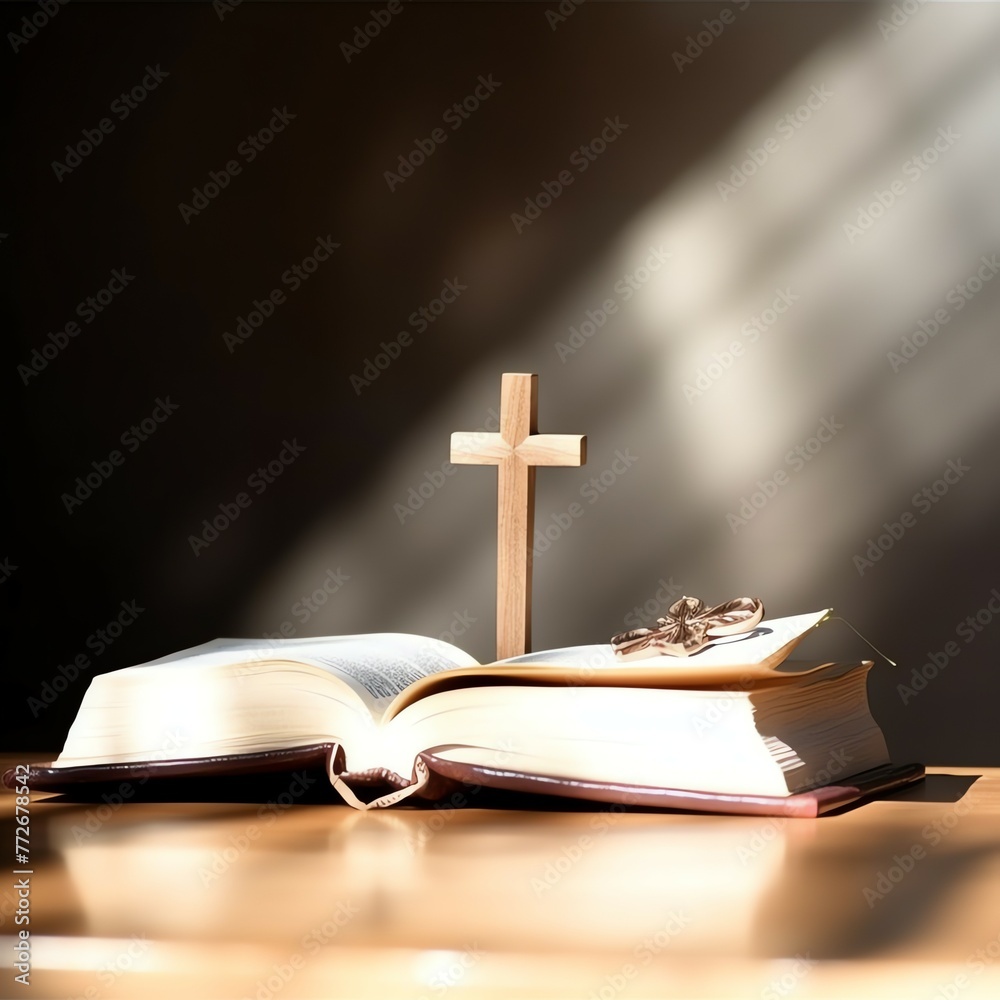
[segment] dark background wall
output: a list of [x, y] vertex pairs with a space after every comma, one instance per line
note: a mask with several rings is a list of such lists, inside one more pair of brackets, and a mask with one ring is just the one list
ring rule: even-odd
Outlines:
[[[344, 49], [383, 4], [68, 4], [26, 38], [36, 4], [2, 7], [14, 88], [8, 91], [2, 253], [11, 309], [3, 337], [7, 512], [2, 580], [5, 749], [58, 749], [90, 677], [220, 635], [313, 635], [391, 630], [446, 636], [486, 659], [493, 646], [494, 473], [478, 468], [445, 475], [449, 432], [486, 426], [505, 370], [541, 373], [540, 429], [589, 434], [589, 467], [540, 472], [535, 647], [601, 640], [688, 592], [714, 602], [757, 593], [773, 616], [833, 606], [901, 664], [875, 670], [871, 694], [895, 756], [945, 763], [1000, 764], [992, 707], [1000, 695], [996, 502], [1000, 373], [990, 255], [998, 249], [997, 7], [930, 4], [893, 24], [890, 10], [857, 4], [598, 4], [590, 0], [559, 21], [555, 4], [405, 4], [355, 53]], [[438, 127], [448, 137], [400, 183], [384, 176]], [[286, 297], [243, 343], [225, 337], [275, 288]], [[281, 278], [323, 239], [340, 244], [299, 287]], [[464, 289], [427, 328], [409, 319], [451, 280]], [[557, 179], [567, 169], [573, 180], [526, 226], [511, 219]], [[403, 330], [411, 337], [377, 379], [353, 380]], [[498, 84], [467, 117], [444, 115], [484, 77]], [[817, 639], [817, 654], [852, 655], [862, 649], [845, 629]], [[203, 527], [243, 493], [251, 501], [214, 540]], [[100, 313], [86, 307], [118, 270], [130, 277]], [[287, 124], [257, 151], [241, 143], [270, 125], [277, 108]], [[105, 119], [103, 139], [78, 162], [68, 153]], [[220, 190], [203, 188], [233, 160], [240, 168]], [[247, 481], [284, 452], [281, 476]], [[604, 152], [595, 143], [609, 119], [621, 123]], [[578, 334], [611, 297], [616, 312]], [[983, 267], [975, 293], [954, 290]], [[574, 501], [585, 513], [560, 530]], [[665, 264], [639, 272], [655, 249]], [[115, 101], [138, 86], [135, 108]], [[91, 496], [75, 483], [96, 472]]]

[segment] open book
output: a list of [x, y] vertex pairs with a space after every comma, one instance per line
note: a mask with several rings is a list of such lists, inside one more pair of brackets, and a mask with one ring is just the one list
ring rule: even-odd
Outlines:
[[[866, 678], [872, 662], [835, 663], [789, 662], [787, 656], [804, 635], [829, 615], [827, 611], [762, 622], [749, 634], [723, 638], [689, 658], [658, 657], [621, 663], [606, 644], [545, 651], [482, 666], [458, 648], [439, 640], [395, 633], [270, 641], [220, 639], [170, 656], [93, 678], [57, 761], [35, 771], [35, 787], [56, 789], [80, 781], [104, 780], [132, 771], [190, 774], [265, 768], [322, 757], [334, 786], [352, 806], [389, 805], [411, 795], [434, 797], [448, 780], [601, 799], [762, 812], [818, 811], [816, 795], [800, 803], [803, 794], [875, 768], [852, 788], [901, 780], [890, 765], [884, 739], [868, 708]], [[361, 790], [379, 786], [382, 794], [366, 802]]]

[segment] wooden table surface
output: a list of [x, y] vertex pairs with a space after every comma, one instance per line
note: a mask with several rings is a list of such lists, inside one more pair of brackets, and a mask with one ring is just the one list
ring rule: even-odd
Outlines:
[[402, 809], [365, 813], [319, 802], [289, 781], [269, 806], [231, 802], [71, 802], [39, 797], [30, 804], [30, 986], [14, 982], [16, 891], [13, 795], [0, 796], [3, 855], [0, 885], [0, 998], [193, 998], [490, 997], [708, 997], [995, 998], [1000, 997], [1000, 769], [936, 768], [922, 786], [842, 814], [809, 821], [621, 811], [573, 806], [561, 811], [490, 807], [472, 795], [465, 809]]

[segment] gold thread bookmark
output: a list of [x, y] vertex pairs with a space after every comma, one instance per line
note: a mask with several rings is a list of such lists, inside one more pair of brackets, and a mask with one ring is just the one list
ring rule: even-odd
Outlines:
[[838, 620], [845, 624], [849, 628], [864, 642], [881, 657], [894, 667], [899, 666], [896, 662], [890, 658], [880, 650], [871, 642], [866, 638], [849, 622], [841, 616], [837, 615], [830, 615], [827, 620]]

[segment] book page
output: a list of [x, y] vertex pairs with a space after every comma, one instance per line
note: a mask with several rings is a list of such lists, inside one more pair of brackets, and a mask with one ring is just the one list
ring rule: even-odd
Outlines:
[[[461, 667], [477, 667], [479, 662], [456, 647], [439, 640], [404, 634], [387, 633], [325, 640], [322, 647], [308, 650], [309, 662], [318, 665], [344, 680], [363, 697], [376, 714], [408, 686], [427, 677]], [[295, 658], [300, 660], [302, 656], [297, 650]]]
[[412, 683], [440, 672], [478, 665], [478, 661], [457, 647], [441, 640], [401, 633], [377, 633], [364, 635], [274, 640], [240, 639], [219, 639], [139, 665], [141, 667], [173, 664], [180, 669], [243, 664], [262, 664], [272, 660], [289, 660], [319, 667], [348, 684], [377, 715], [386, 704]]
[[792, 641], [802, 636], [826, 617], [831, 609], [820, 612], [762, 621], [748, 633], [716, 638], [711, 645], [688, 657], [676, 657], [656, 655], [624, 661], [616, 656], [610, 644], [576, 646], [535, 652], [498, 661], [502, 665], [542, 664], [592, 667], [596, 669], [626, 666], [666, 666], [672, 663], [693, 668], [749, 665], [766, 662]]
[[585, 645], [537, 652], [486, 665], [437, 673], [412, 684], [386, 707], [381, 720], [386, 723], [415, 701], [443, 690], [518, 682], [543, 685], [669, 688], [734, 688], [742, 691], [761, 684], [783, 683], [804, 672], [813, 672], [823, 667], [823, 662], [800, 664], [785, 672], [781, 666], [803, 635], [826, 618], [829, 610], [762, 622], [749, 634], [721, 638], [711, 646], [689, 657], [660, 656], [624, 662], [616, 657], [610, 644]]

